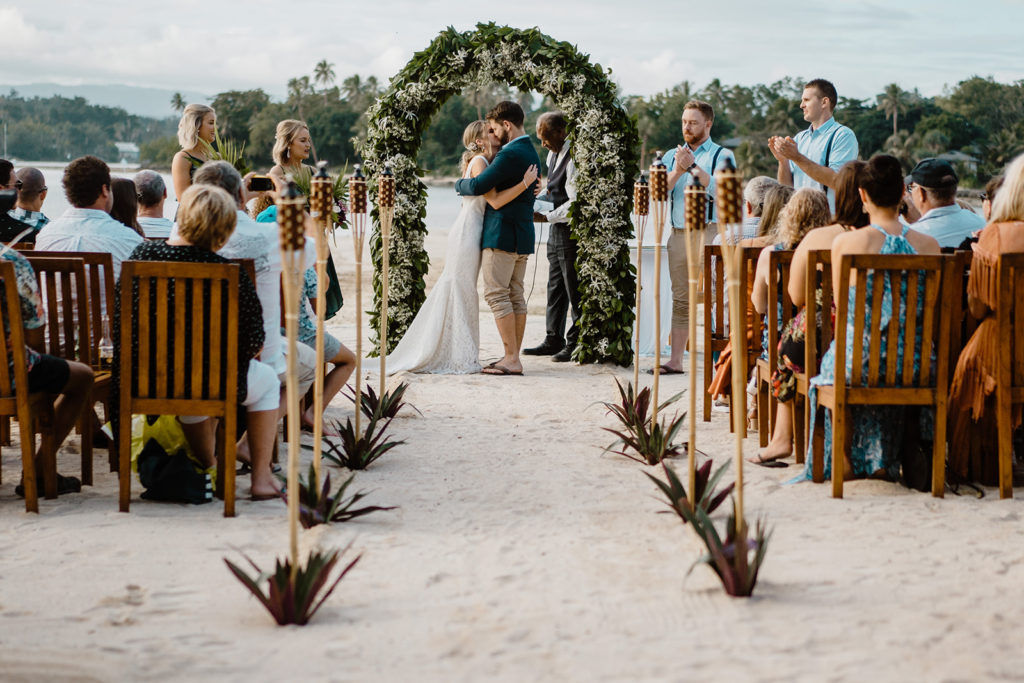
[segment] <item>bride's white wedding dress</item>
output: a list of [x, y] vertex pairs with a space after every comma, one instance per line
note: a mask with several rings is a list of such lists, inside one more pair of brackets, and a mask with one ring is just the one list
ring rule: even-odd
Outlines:
[[[477, 289], [477, 281], [481, 258], [481, 239], [483, 219], [486, 205], [483, 196], [463, 197], [461, 210], [449, 233], [443, 271], [398, 345], [387, 358], [387, 367], [389, 374], [401, 371], [438, 374], [466, 374], [479, 372], [481, 367], [478, 361], [479, 345], [479, 307]], [[473, 159], [467, 168], [478, 158], [488, 164], [486, 157], [478, 156]]]

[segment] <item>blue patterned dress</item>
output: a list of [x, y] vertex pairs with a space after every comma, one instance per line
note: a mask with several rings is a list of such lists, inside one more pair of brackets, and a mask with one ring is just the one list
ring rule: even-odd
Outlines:
[[[852, 432], [850, 458], [854, 477], [866, 477], [883, 468], [894, 481], [898, 476], [900, 467], [899, 450], [904, 430], [905, 410], [897, 406], [856, 406], [851, 409], [851, 422], [849, 426]], [[871, 311], [868, 307], [861, 341], [863, 352], [863, 373], [867, 375], [869, 356], [866, 350], [870, 344], [871, 330], [880, 327], [885, 330], [891, 318], [892, 296], [890, 280], [886, 276], [881, 321], [871, 321]], [[818, 406], [817, 387], [834, 384], [835, 376], [835, 340], [821, 359], [820, 374], [811, 379], [809, 395], [812, 417], [816, 415]], [[867, 228], [881, 231], [886, 238], [879, 254], [917, 254], [906, 237], [909, 228], [905, 225], [900, 236], [892, 235], [873, 224]], [[851, 376], [855, 327], [854, 310], [855, 287], [850, 286], [847, 326], [848, 349], [846, 359], [846, 375]], [[824, 477], [831, 477], [832, 451], [832, 422], [830, 412], [825, 408], [824, 433]], [[813, 442], [815, 425], [812, 421], [804, 474], [793, 481], [811, 480], [813, 463]], [[906, 319], [906, 280], [901, 285], [899, 317], [902, 326]], [[914, 345], [914, 372], [920, 371], [920, 339]], [[902, 364], [904, 342], [900, 335], [896, 350], [899, 364]], [[920, 317], [924, 300], [922, 279], [919, 289], [918, 312]], [[865, 302], [872, 301], [872, 279], [868, 279]], [[885, 367], [887, 352], [883, 345], [881, 352], [881, 366]]]

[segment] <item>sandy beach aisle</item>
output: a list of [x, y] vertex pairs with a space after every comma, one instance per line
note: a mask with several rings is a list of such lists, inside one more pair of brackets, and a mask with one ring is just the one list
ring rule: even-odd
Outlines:
[[[729, 599], [706, 566], [687, 571], [702, 549], [674, 516], [656, 514], [663, 506], [640, 464], [602, 452], [610, 422], [596, 401], [615, 398], [613, 378], [632, 378], [630, 369], [562, 364], [526, 356], [524, 377], [406, 376], [412, 405], [392, 425], [393, 435], [408, 442], [356, 477], [356, 488], [373, 491], [367, 502], [401, 509], [303, 532], [303, 545], [352, 546], [363, 558], [308, 627], [280, 629], [227, 571], [221, 558], [240, 559], [239, 550], [265, 566], [288, 550], [284, 504], [247, 502], [248, 478], [240, 478], [238, 518], [223, 519], [219, 502], [199, 507], [140, 502], [137, 481], [130, 515], [117, 513], [116, 480], [96, 458], [96, 486], [54, 501], [40, 501], [41, 515], [28, 515], [12, 491], [21, 465], [17, 448], [4, 448], [0, 498], [0, 681], [215, 680], [449, 681], [928, 680], [1016, 679], [1023, 675], [1024, 503], [1000, 500], [992, 489], [983, 500], [949, 495], [943, 501], [884, 482], [852, 482], [841, 501], [832, 500], [825, 485], [782, 485], [798, 471], [748, 467], [747, 514], [766, 514], [775, 531], [755, 598]], [[698, 426], [699, 447], [722, 463], [733, 453], [726, 413]], [[543, 334], [545, 260], [542, 252], [525, 342], [536, 343]], [[342, 277], [347, 307], [329, 327], [348, 343], [354, 334], [351, 282]], [[489, 314], [481, 309], [482, 358], [495, 358], [500, 344]], [[342, 275], [351, 278], [351, 240], [343, 234], [335, 253]], [[76, 437], [61, 453], [61, 471], [78, 473]], [[665, 397], [687, 385], [685, 375], [662, 380]], [[351, 403], [339, 397], [329, 411], [335, 416], [351, 415]], [[427, 246], [438, 267], [444, 238], [431, 237]], [[376, 383], [376, 359], [367, 363], [368, 376]], [[745, 445], [755, 453], [756, 434]]]

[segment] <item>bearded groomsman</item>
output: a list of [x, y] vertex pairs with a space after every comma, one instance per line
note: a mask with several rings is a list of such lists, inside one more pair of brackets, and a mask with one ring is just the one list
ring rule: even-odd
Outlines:
[[[546, 337], [539, 346], [524, 349], [523, 353], [529, 355], [551, 355], [554, 362], [570, 361], [578, 339], [580, 310], [580, 297], [578, 279], [576, 271], [577, 243], [570, 233], [568, 211], [576, 196], [576, 168], [571, 156], [571, 144], [567, 139], [567, 123], [563, 111], [546, 112], [537, 120], [536, 131], [543, 147], [549, 151], [546, 162], [548, 171], [546, 191], [537, 198], [552, 202], [554, 208], [548, 212], [534, 214], [534, 221], [550, 223], [547, 253], [549, 264], [546, 316]], [[568, 331], [565, 331], [567, 315], [571, 309], [572, 316]]]
[[672, 231], [667, 246], [672, 295], [671, 358], [661, 366], [661, 374], [678, 374], [683, 372], [683, 357], [689, 333], [688, 276], [685, 229], [686, 225], [685, 206], [685, 189], [691, 178], [696, 177], [707, 190], [709, 207], [707, 218], [713, 225], [717, 222], [717, 208], [714, 204], [715, 190], [714, 172], [725, 164], [727, 159], [735, 161], [732, 152], [711, 140], [710, 134], [715, 114], [712, 106], [705, 101], [691, 100], [685, 104], [681, 120], [684, 143], [666, 154], [664, 159], [668, 172], [667, 182], [670, 189]]

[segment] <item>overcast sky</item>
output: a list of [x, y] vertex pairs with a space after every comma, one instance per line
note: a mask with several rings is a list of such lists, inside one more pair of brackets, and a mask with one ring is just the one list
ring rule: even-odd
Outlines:
[[728, 84], [770, 82], [786, 75], [833, 79], [841, 95], [872, 97], [891, 81], [931, 96], [975, 73], [1006, 82], [1024, 79], [1024, 0], [909, 0], [829, 0], [813, 3], [790, 0], [717, 0], [703, 3], [674, 0], [459, 2], [452, 0], [314, 0], [222, 2], [191, 0], [37, 0], [15, 3], [0, 0], [0, 26], [4, 56], [0, 61], [0, 83], [128, 84], [209, 93], [259, 87], [276, 96], [283, 95], [289, 78], [310, 73], [319, 59], [332, 61], [339, 80], [353, 73], [376, 76], [384, 83], [448, 24], [465, 31], [480, 21], [539, 28], [551, 36], [571, 43], [612, 72], [625, 94], [649, 95], [688, 79], [700, 87], [716, 76]]

